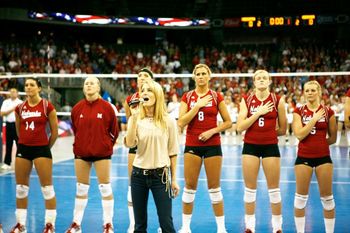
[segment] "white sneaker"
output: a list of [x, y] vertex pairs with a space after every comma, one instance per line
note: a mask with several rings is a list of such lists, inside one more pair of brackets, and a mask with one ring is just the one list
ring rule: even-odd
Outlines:
[[27, 231], [24, 225], [22, 225], [19, 223], [18, 223], [11, 229], [10, 233], [27, 233]]
[[81, 226], [74, 222], [70, 225], [70, 227], [64, 232], [67, 233], [82, 233], [81, 228]]
[[217, 233], [227, 233], [226, 229], [222, 231], [217, 231]]
[[2, 170], [10, 170], [11, 168], [12, 167], [4, 163], [1, 167]]
[[110, 223], [108, 223], [104, 225], [103, 228], [103, 233], [114, 233], [114, 229], [112, 224]]
[[180, 233], [191, 233], [191, 230], [190, 229], [186, 230], [182, 228], [177, 232]]

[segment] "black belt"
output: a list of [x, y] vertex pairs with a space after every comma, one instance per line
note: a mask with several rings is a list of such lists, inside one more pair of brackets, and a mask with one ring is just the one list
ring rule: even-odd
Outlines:
[[133, 170], [142, 174], [146, 176], [151, 175], [157, 174], [160, 175], [163, 173], [164, 169], [162, 166], [162, 168], [150, 169], [144, 169], [136, 167], [133, 167]]

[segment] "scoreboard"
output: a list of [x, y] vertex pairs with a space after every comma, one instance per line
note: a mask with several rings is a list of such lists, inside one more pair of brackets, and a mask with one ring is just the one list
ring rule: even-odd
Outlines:
[[269, 27], [298, 26], [311, 26], [315, 25], [316, 17], [316, 15], [302, 15], [300, 16], [277, 16], [257, 17], [253, 16], [245, 17], [241, 17], [240, 19], [242, 26], [250, 28]]

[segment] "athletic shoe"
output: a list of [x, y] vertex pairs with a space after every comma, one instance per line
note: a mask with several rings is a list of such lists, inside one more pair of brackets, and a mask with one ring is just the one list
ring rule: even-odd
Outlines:
[[4, 163], [1, 167], [2, 170], [11, 170], [11, 166], [8, 165]]
[[18, 223], [11, 229], [10, 233], [27, 233], [27, 231], [24, 225], [22, 225], [19, 223]]
[[275, 232], [277, 233], [282, 233], [282, 230], [278, 230], [278, 231]]
[[70, 226], [66, 231], [65, 233], [82, 233], [82, 231], [80, 225], [76, 224], [78, 223], [73, 222]]
[[250, 229], [246, 229], [244, 233], [253, 233]]
[[217, 231], [217, 233], [228, 233], [226, 230], [226, 229], [222, 231]]
[[103, 233], [114, 233], [113, 227], [111, 223], [108, 223], [104, 225], [103, 228]]
[[55, 233], [55, 229], [53, 225], [50, 223], [46, 223], [45, 227], [44, 228], [43, 233]]
[[191, 233], [191, 230], [190, 229], [186, 231], [186, 230], [182, 228], [177, 232], [180, 233]]

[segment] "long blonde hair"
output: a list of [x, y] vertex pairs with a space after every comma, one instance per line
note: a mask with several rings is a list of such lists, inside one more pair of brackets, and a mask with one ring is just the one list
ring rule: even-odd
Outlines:
[[[166, 118], [168, 114], [166, 109], [164, 93], [162, 88], [161, 85], [156, 82], [152, 80], [147, 80], [142, 86], [146, 84], [148, 85], [155, 96], [155, 103], [153, 120], [158, 127], [165, 130], [167, 127], [167, 123]], [[144, 119], [146, 117], [146, 113], [145, 108], [141, 103], [140, 108], [140, 119]]]

